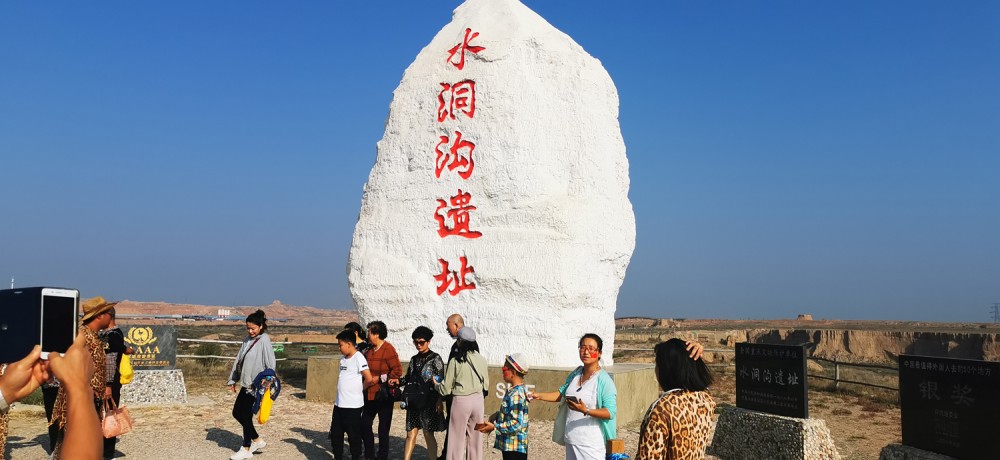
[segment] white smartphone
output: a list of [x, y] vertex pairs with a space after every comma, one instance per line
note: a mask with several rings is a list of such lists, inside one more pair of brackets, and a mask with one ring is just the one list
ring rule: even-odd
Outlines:
[[42, 288], [40, 340], [42, 352], [42, 359], [48, 359], [49, 353], [65, 353], [72, 344], [76, 336], [79, 308], [79, 291], [74, 289]]

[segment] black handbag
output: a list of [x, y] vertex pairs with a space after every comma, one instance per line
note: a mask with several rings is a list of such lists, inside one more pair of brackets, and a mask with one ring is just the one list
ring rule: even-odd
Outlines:
[[[415, 372], [416, 368], [411, 367], [410, 374], [406, 379], [406, 383], [404, 387], [401, 402], [401, 407], [408, 409], [417, 410], [432, 406], [437, 402], [438, 394], [434, 387], [433, 381], [424, 381], [419, 372]], [[431, 359], [435, 358], [432, 355]]]
[[402, 391], [400, 387], [390, 386], [387, 382], [379, 383], [379, 387], [376, 394], [376, 400], [381, 401], [400, 401], [402, 396]]
[[408, 381], [403, 388], [401, 399], [401, 406], [408, 410], [419, 410], [429, 406], [436, 402], [435, 394], [431, 394], [433, 390], [429, 384], [418, 377]]

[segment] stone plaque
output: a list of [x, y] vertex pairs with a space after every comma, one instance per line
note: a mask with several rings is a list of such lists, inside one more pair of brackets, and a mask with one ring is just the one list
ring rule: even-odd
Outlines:
[[741, 343], [736, 343], [736, 407], [784, 416], [803, 418], [808, 418], [808, 392], [805, 351], [803, 346]]
[[959, 458], [979, 459], [997, 458], [995, 418], [1000, 410], [1000, 363], [985, 361], [904, 355], [899, 356], [899, 390], [901, 411], [902, 441], [906, 445]]
[[134, 370], [167, 370], [175, 368], [176, 358], [176, 335], [174, 326], [151, 326], [131, 325], [122, 327], [125, 337], [126, 344], [135, 348], [135, 352], [130, 357]]

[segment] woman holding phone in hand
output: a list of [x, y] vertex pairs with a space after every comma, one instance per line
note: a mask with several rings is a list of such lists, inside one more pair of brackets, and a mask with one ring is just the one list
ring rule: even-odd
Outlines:
[[569, 374], [565, 383], [558, 391], [545, 393], [530, 393], [527, 399], [551, 402], [566, 401], [565, 410], [560, 409], [553, 431], [553, 441], [566, 447], [566, 460], [602, 460], [606, 457], [605, 440], [616, 439], [616, 388], [610, 376], [600, 365], [603, 347], [603, 340], [597, 334], [589, 333], [582, 336], [578, 343], [579, 355], [582, 365]]
[[[601, 366], [600, 361], [603, 351], [603, 340], [597, 334], [587, 333], [582, 336], [578, 343], [578, 351], [582, 365], [570, 373], [565, 382], [558, 391], [543, 393], [530, 393], [527, 399], [559, 403], [565, 400], [565, 409], [560, 408], [553, 430], [553, 441], [566, 447], [566, 460], [603, 460], [606, 456], [605, 441], [616, 438], [616, 387], [610, 376]], [[702, 348], [699, 344], [689, 344], [693, 356], [700, 357]]]

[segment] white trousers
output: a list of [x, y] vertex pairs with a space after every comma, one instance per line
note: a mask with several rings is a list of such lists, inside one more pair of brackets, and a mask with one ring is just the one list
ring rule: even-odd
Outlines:
[[566, 460], [604, 460], [606, 457], [606, 450], [603, 446], [599, 447], [591, 446], [566, 444]]

